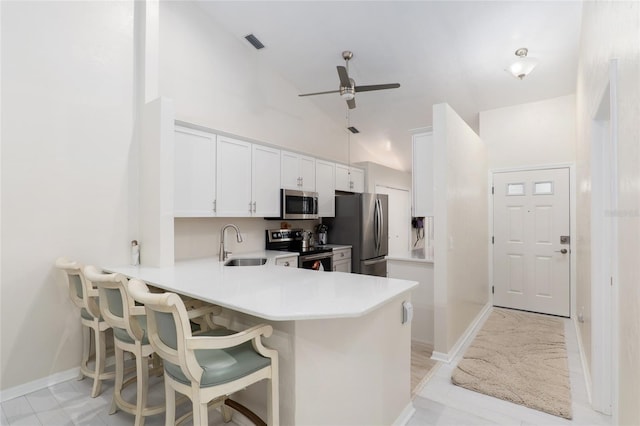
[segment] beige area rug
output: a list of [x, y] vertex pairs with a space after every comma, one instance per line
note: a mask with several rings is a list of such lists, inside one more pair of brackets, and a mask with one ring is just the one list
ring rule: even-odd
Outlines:
[[495, 308], [452, 374], [452, 382], [456, 385], [567, 419], [572, 419], [571, 402], [571, 391], [565, 342], [563, 321], [555, 317], [507, 309]]

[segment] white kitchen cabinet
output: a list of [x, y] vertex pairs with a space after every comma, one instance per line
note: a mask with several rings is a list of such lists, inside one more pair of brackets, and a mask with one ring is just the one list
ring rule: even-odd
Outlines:
[[335, 217], [335, 163], [320, 160], [316, 160], [316, 174], [315, 178], [316, 186], [316, 191], [318, 194], [318, 215], [321, 217]]
[[340, 164], [336, 164], [336, 190], [359, 193], [364, 192], [364, 170], [361, 169]]
[[415, 217], [421, 217], [434, 216], [434, 198], [433, 149], [433, 136], [431, 132], [426, 133], [417, 133], [412, 136], [412, 184], [413, 188], [412, 193], [412, 215]]
[[280, 214], [280, 177], [281, 155], [280, 150], [264, 146], [254, 144], [252, 148], [252, 204], [253, 210], [252, 215], [258, 217], [278, 217]]
[[211, 217], [216, 215], [216, 134], [196, 130], [176, 125], [174, 135], [174, 163], [175, 167], [174, 180], [174, 217]]
[[333, 249], [333, 271], [338, 272], [342, 272], [351, 273], [351, 248], [343, 248], [339, 249]]
[[281, 184], [282, 188], [299, 190], [304, 191], [315, 191], [315, 166], [316, 160], [312, 157], [286, 151], [282, 151], [281, 156]]
[[278, 266], [297, 268], [298, 262], [298, 256], [290, 256], [286, 257], [280, 257], [275, 259], [275, 264]]
[[252, 147], [251, 143], [222, 136], [219, 136], [217, 142], [216, 176], [217, 216], [222, 217], [240, 217], [251, 216], [253, 212], [251, 185]]

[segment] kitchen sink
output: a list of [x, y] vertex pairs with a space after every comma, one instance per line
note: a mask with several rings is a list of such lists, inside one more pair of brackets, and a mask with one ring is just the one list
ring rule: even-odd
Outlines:
[[228, 260], [224, 263], [224, 266], [256, 266], [263, 265], [267, 262], [267, 258], [236, 258]]

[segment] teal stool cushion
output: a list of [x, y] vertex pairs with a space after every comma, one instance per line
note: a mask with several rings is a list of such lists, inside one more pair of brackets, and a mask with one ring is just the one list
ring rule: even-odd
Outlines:
[[[130, 337], [128, 333], [125, 329], [113, 327], [114, 337], [119, 340], [126, 343], [134, 343], [134, 340]], [[138, 316], [134, 318], [139, 322], [140, 326], [144, 332], [143, 337], [141, 342], [144, 346], [149, 344], [147, 329], [147, 316]]]
[[[196, 350], [195, 353], [196, 358], [204, 371], [201, 380], [201, 387], [208, 387], [217, 385], [235, 380], [250, 374], [270, 365], [271, 360], [258, 354], [253, 348], [251, 341], [232, 348], [204, 350]], [[165, 360], [164, 365], [166, 373], [175, 380], [189, 386], [190, 382], [183, 373], [181, 367]], [[224, 329], [218, 329], [205, 332], [198, 335], [205, 336], [217, 336], [233, 334], [235, 332]]]

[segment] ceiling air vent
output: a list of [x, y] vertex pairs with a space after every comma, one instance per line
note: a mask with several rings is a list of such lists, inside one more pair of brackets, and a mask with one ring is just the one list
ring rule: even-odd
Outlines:
[[245, 38], [254, 48], [258, 50], [263, 48], [265, 47], [263, 43], [253, 34], [250, 34], [245, 36]]
[[360, 131], [356, 128], [352, 126], [347, 128], [349, 129], [348, 130], [352, 132], [354, 134], [360, 133], [358, 132]]

